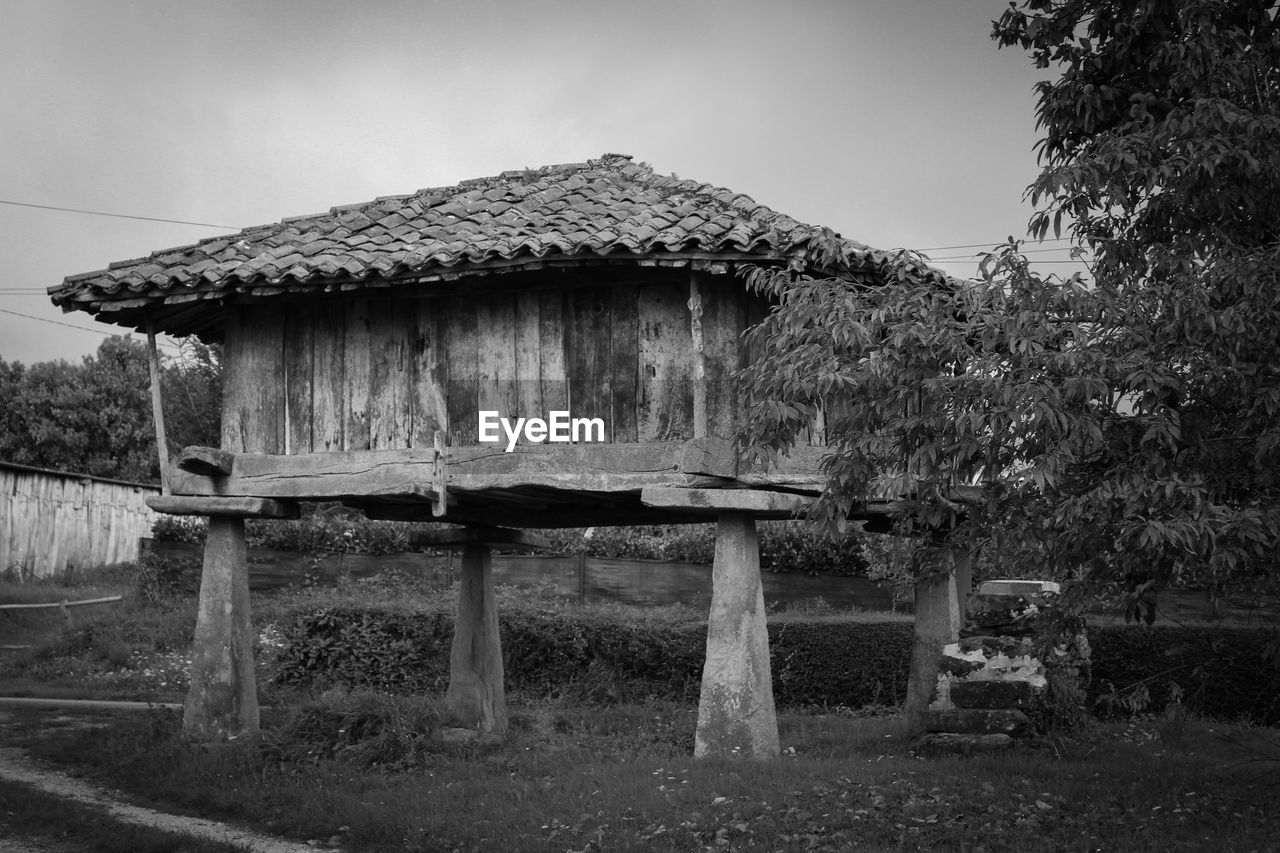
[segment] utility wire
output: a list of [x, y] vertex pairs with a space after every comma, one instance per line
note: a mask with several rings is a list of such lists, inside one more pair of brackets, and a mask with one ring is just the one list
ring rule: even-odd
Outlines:
[[[93, 328], [40, 317], [6, 309], [0, 307], [0, 312], [31, 320], [57, 325], [110, 337], [130, 334], [129, 330], [117, 332]], [[177, 345], [162, 341], [158, 341], [158, 345], [176, 349], [181, 349]]]
[[[1052, 247], [1054, 248], [1035, 249], [1023, 250], [1019, 253], [1024, 255], [1029, 254], [1070, 251], [1070, 250], [1063, 247]], [[979, 252], [967, 255], [952, 255], [939, 258], [933, 258], [930, 260], [942, 260], [972, 258], [978, 258]]]
[[213, 228], [235, 231], [240, 230], [240, 226], [236, 226], [190, 221], [135, 215], [123, 214], [21, 202], [1, 199], [0, 204], [15, 206], [106, 217], [139, 220]]
[[[917, 250], [924, 252], [968, 248], [989, 248], [1003, 243], [1005, 241], [995, 241], [988, 243], [980, 243], [933, 247], [926, 247]], [[1071, 238], [1055, 237], [1057, 238], [1046, 238], [1037, 242], [1058, 242], [1071, 241]]]
[[[232, 230], [240, 230], [242, 226], [237, 226], [155, 217], [107, 212], [40, 204], [0, 199], [0, 204], [23, 207], [98, 216], [148, 221]], [[917, 251], [926, 252], [970, 248], [990, 248], [1000, 244], [1004, 241], [990, 241], [992, 242], [918, 248]], [[1053, 242], [1070, 242], [1072, 238], [1057, 237], [1042, 239], [1036, 242], [1044, 243]], [[1029, 251], [1051, 251], [1047, 250], [1026, 250]]]
[[[1042, 264], [1077, 264], [1086, 265], [1085, 260], [1059, 259], [1033, 259], [1028, 262], [1033, 265]], [[955, 259], [950, 260], [942, 259], [929, 259], [926, 263], [933, 264], [948, 264], [969, 263], [978, 264], [977, 259], [967, 259], [969, 260]]]

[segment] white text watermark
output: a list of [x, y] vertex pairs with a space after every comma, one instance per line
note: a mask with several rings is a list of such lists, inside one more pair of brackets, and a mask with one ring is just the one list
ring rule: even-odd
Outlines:
[[569, 411], [550, 411], [547, 419], [517, 417], [513, 423], [495, 410], [483, 410], [478, 413], [478, 435], [480, 443], [499, 443], [502, 439], [500, 432], [506, 436], [507, 444], [504, 452], [512, 452], [522, 434], [527, 442], [536, 444], [545, 442], [556, 443], [603, 442], [605, 438], [605, 424], [603, 418], [571, 418]]

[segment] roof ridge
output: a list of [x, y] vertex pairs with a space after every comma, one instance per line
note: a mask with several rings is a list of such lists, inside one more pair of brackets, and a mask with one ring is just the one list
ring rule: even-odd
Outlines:
[[[175, 305], [261, 289], [347, 290], [366, 280], [415, 276], [423, 283], [501, 269], [538, 268], [563, 262], [708, 263], [778, 262], [807, 244], [812, 228], [741, 193], [716, 184], [654, 171], [653, 167], [626, 154], [608, 152], [588, 160], [506, 171], [486, 177], [331, 208], [325, 213], [290, 217], [178, 247], [159, 249], [145, 257], [112, 263], [108, 269], [66, 277], [54, 296], [56, 303], [96, 312], [109, 302], [122, 320], [140, 306], [157, 301]], [[182, 308], [180, 328], [192, 328], [198, 309]], [[855, 253], [867, 248], [847, 241]]]

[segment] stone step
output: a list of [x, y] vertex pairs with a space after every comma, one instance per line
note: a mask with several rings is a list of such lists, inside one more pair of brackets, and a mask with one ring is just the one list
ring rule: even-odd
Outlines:
[[1026, 733], [1030, 722], [1022, 711], [1007, 709], [958, 709], [927, 710], [921, 715], [925, 732], [965, 734], [1003, 734], [1013, 736], [1018, 736]]
[[1010, 748], [1013, 744], [1013, 738], [1005, 734], [973, 734], [932, 733], [921, 736], [912, 746], [921, 755], [948, 753], [966, 755], [984, 752], [990, 752]]
[[950, 701], [959, 708], [976, 709], [1027, 709], [1033, 706], [1035, 695], [1034, 687], [1030, 682], [1022, 680], [979, 680], [975, 681], [955, 681], [950, 684]]

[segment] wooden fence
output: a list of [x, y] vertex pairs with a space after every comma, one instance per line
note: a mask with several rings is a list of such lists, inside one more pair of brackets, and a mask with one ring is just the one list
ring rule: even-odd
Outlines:
[[139, 537], [149, 535], [155, 515], [145, 504], [146, 497], [160, 492], [156, 487], [77, 474], [46, 470], [0, 462], [0, 572], [13, 571], [26, 578], [42, 577], [136, 559]]
[[[564, 556], [538, 556], [497, 553], [493, 557], [494, 583], [526, 587], [546, 587], [561, 596], [582, 601], [614, 601], [623, 603], [660, 605], [682, 603], [705, 607], [710, 604], [711, 566], [651, 560]], [[250, 585], [255, 590], [271, 589], [309, 576], [329, 580], [344, 576], [365, 577], [390, 570], [420, 574], [443, 587], [451, 583], [457, 570], [457, 556], [410, 553], [372, 556], [352, 553], [318, 555], [250, 548], [248, 554]], [[767, 606], [784, 608], [790, 605], [814, 606], [819, 600], [835, 608], [893, 609], [890, 590], [864, 577], [814, 576], [766, 571], [761, 574]], [[141, 552], [187, 559], [197, 572], [203, 549], [198, 545], [146, 539], [140, 544]]]

